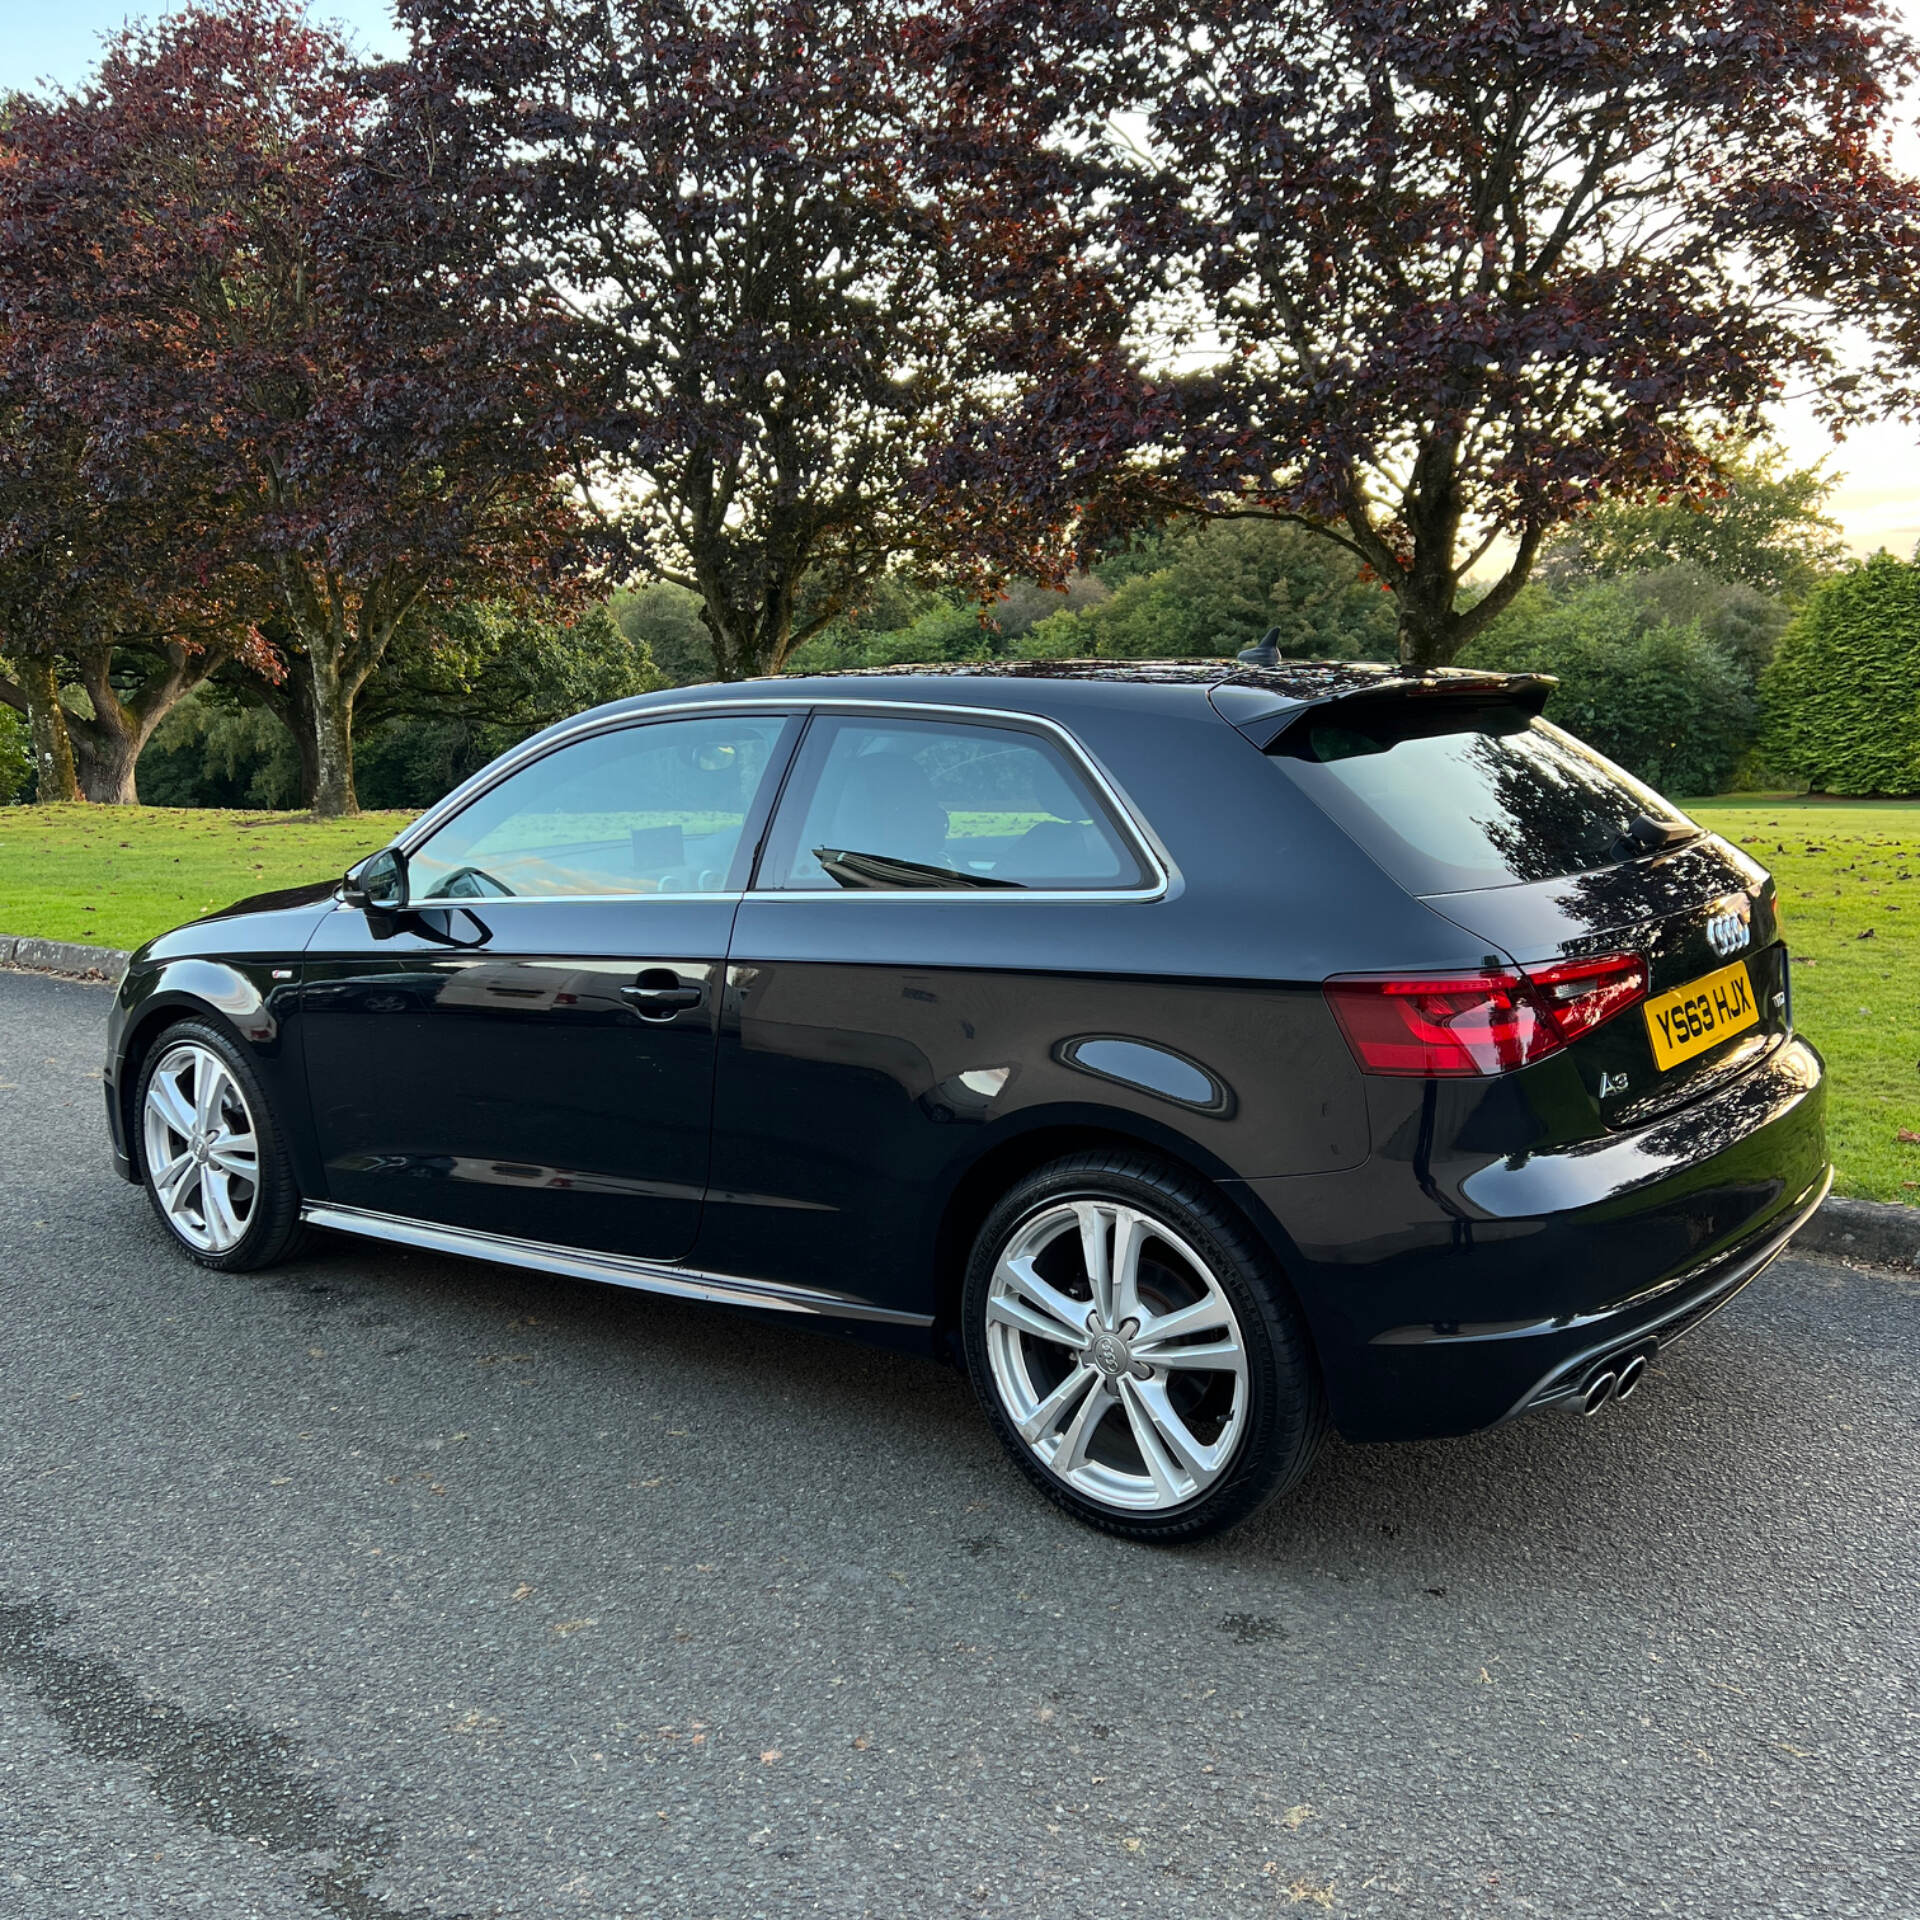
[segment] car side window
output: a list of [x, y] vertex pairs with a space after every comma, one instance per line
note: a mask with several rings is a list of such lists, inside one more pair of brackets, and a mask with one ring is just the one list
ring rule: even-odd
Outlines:
[[409, 854], [409, 890], [413, 900], [638, 896], [721, 892], [739, 884], [740, 839], [788, 717], [759, 714], [665, 720], [609, 730], [555, 750], [490, 788], [433, 833]]
[[1038, 730], [958, 721], [822, 715], [815, 718], [779, 810], [759, 885], [777, 890], [1128, 889], [1144, 884], [1143, 865], [1070, 757]]

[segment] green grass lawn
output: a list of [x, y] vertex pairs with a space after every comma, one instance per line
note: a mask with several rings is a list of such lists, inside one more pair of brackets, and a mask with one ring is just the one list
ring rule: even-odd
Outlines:
[[0, 934], [37, 936], [131, 949], [166, 929], [256, 893], [340, 875], [353, 861], [385, 844], [412, 815], [373, 812], [352, 820], [320, 822], [305, 814], [73, 805], [0, 809]]
[[[1782, 895], [1786, 934], [1793, 953], [1797, 1024], [1825, 1053], [1832, 1071], [1832, 1137], [1842, 1193], [1920, 1202], [1920, 1145], [1899, 1140], [1903, 1130], [1920, 1135], [1920, 804], [1741, 799], [1693, 803], [1694, 817], [1744, 846], [1774, 871]], [[0, 809], [0, 931], [131, 948], [158, 932], [250, 894], [334, 875], [393, 836], [406, 815], [372, 813], [347, 822], [317, 822], [302, 814], [73, 806]]]
[[1740, 845], [1774, 872], [1781, 899], [1785, 937], [1792, 955], [1796, 1026], [1822, 1051], [1830, 1068], [1830, 1132], [1839, 1192], [1874, 1199], [1920, 1202], [1920, 1144], [1900, 1141], [1901, 1131], [1920, 1134], [1920, 802], [1886, 803], [1815, 800], [1748, 801], [1690, 802], [1692, 817]]

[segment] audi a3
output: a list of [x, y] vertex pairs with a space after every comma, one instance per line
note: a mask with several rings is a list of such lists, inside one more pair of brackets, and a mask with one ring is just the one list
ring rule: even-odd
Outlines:
[[1550, 1407], [1595, 1413], [1638, 1392], [1652, 1356], [1721, 1307], [1779, 1251], [1827, 1190], [1821, 1060], [1796, 1031], [1776, 887], [1761, 865], [1541, 717], [1550, 679], [1339, 664], [1026, 662], [771, 680], [661, 692], [597, 709], [516, 746], [340, 880], [253, 899], [153, 941], [133, 958], [111, 1014], [106, 1100], [116, 1162], [188, 1258], [227, 1271], [279, 1262], [314, 1228], [638, 1288], [936, 1349], [963, 1364], [1010, 1458], [1044, 1494], [1087, 1523], [1142, 1540], [1193, 1540], [1240, 1520], [1303, 1474], [1329, 1425], [1357, 1442], [1457, 1435]]

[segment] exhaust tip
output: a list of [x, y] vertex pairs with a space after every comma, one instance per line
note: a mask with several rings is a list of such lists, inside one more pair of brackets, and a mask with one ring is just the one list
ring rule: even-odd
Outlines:
[[1583, 1413], [1588, 1419], [1596, 1416], [1615, 1395], [1620, 1377], [1610, 1367], [1594, 1376], [1583, 1393], [1581, 1403]]
[[1640, 1387], [1647, 1370], [1648, 1362], [1646, 1354], [1637, 1354], [1630, 1357], [1620, 1368], [1613, 1398], [1623, 1401], [1627, 1399]]

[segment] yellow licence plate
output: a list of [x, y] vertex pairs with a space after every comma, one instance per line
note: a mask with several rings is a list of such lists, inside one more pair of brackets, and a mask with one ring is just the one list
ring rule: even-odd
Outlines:
[[1746, 962], [1740, 961], [1646, 1001], [1644, 1011], [1656, 1064], [1663, 1071], [1703, 1052], [1729, 1036], [1759, 1024]]

